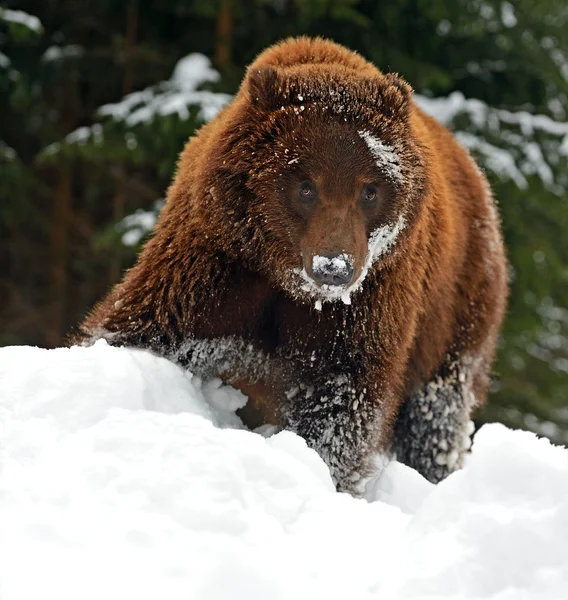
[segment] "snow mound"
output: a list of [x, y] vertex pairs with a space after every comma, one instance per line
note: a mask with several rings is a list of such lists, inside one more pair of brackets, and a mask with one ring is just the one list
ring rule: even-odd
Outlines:
[[568, 576], [568, 451], [530, 434], [491, 424], [478, 433], [466, 468], [434, 487], [409, 468], [392, 461], [367, 487], [372, 503], [335, 492], [326, 465], [298, 436], [284, 431], [268, 437], [245, 430], [234, 412], [247, 401], [242, 394], [216, 380], [206, 384], [172, 364], [147, 352], [115, 348], [100, 342], [93, 347], [51, 350], [24, 347], [0, 348], [0, 595], [3, 600], [133, 598], [249, 599], [488, 598], [498, 600], [566, 599]]

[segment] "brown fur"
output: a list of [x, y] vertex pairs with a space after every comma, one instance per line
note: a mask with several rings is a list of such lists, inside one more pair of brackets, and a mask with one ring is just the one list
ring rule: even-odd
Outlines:
[[[341, 489], [358, 492], [357, 479], [369, 473], [372, 454], [390, 449], [433, 481], [440, 479], [460, 464], [469, 415], [474, 405], [484, 402], [497, 333], [506, 303], [506, 263], [494, 205], [484, 176], [449, 132], [414, 105], [410, 87], [395, 75], [384, 75], [358, 55], [326, 40], [302, 38], [286, 41], [263, 52], [250, 67], [234, 102], [187, 143], [153, 238], [147, 243], [135, 266], [86, 319], [76, 340], [88, 343], [101, 336], [116, 344], [152, 348], [205, 375], [220, 375], [252, 394], [256, 418], [273, 418], [302, 435], [326, 460]], [[344, 253], [353, 264], [353, 280], [365, 273], [369, 236], [383, 225], [391, 230], [402, 214], [405, 226], [372, 265], [348, 305], [305, 282], [313, 277], [313, 257]], [[307, 179], [317, 188], [317, 200], [309, 205], [298, 199], [298, 185]], [[379, 198], [374, 206], [361, 205], [361, 188], [373, 183]], [[376, 159], [364, 137], [367, 133], [389, 150]], [[320, 311], [315, 308], [316, 299], [324, 300]]]

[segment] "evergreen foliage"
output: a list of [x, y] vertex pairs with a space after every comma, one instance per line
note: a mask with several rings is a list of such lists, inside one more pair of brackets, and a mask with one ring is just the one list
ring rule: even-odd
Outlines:
[[568, 4], [563, 0], [169, 0], [157, 2], [93, 0], [24, 1], [0, 3], [0, 344], [60, 345], [69, 330], [131, 263], [160, 205], [184, 141], [234, 94], [246, 66], [264, 47], [287, 35], [325, 35], [363, 54], [385, 71], [398, 71], [412, 84], [423, 107], [452, 128], [487, 172], [500, 206], [511, 265], [511, 298], [508, 318], [504, 329], [491, 402], [479, 417], [532, 429], [560, 442], [568, 443]]

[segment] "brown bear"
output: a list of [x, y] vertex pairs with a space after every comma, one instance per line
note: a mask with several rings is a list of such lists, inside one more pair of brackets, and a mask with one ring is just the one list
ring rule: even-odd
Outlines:
[[457, 144], [449, 132], [415, 106], [410, 86], [394, 74], [384, 74], [355, 53], [325, 39], [289, 39], [266, 50], [250, 65], [236, 99], [189, 141], [180, 157], [177, 172], [153, 235], [133, 267], [86, 319], [75, 341], [87, 344], [103, 337], [112, 344], [148, 348], [205, 377], [218, 376], [247, 392], [251, 398], [243, 416], [249, 424], [274, 422], [299, 434], [327, 463], [339, 489], [359, 494], [377, 454], [390, 454], [436, 483], [460, 465], [469, 445], [471, 410], [486, 399], [489, 372], [507, 298], [507, 267], [496, 208], [486, 180], [467, 151]]

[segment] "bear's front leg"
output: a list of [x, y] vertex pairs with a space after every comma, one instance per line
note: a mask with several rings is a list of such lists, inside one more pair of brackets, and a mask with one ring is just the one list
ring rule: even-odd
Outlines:
[[406, 399], [401, 407], [396, 424], [392, 450], [398, 460], [415, 469], [433, 483], [437, 483], [462, 466], [464, 458], [470, 446], [470, 437], [473, 432], [473, 424], [470, 417], [476, 403], [473, 381], [475, 376], [475, 366], [463, 360], [455, 359], [446, 362], [432, 379]]
[[372, 399], [371, 390], [363, 383], [356, 380], [351, 374], [341, 373], [316, 377], [309, 383], [302, 383], [287, 392], [281, 415], [282, 425], [300, 435], [320, 456], [327, 464], [338, 490], [357, 495], [364, 493], [363, 483], [368, 476], [372, 474], [372, 458], [380, 451], [384, 428], [379, 403]]

